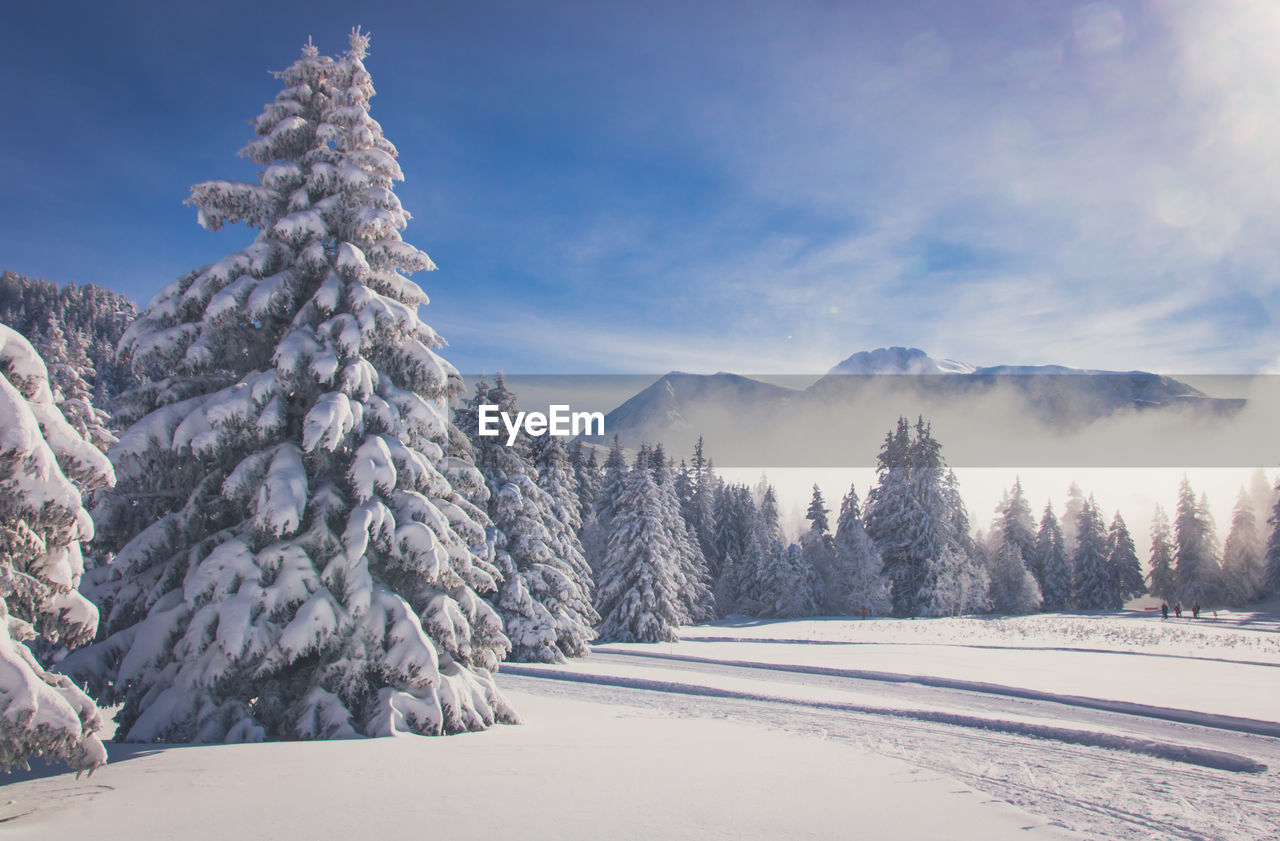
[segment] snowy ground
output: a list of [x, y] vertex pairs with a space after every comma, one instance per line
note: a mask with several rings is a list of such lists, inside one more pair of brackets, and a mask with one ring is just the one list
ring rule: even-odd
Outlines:
[[442, 739], [406, 738], [344, 742], [160, 748], [115, 747], [112, 764], [85, 780], [60, 774], [5, 786], [0, 837], [28, 839], [352, 839], [435, 838], [468, 839], [831, 839], [848, 837], [852, 827], [864, 838], [937, 839], [953, 837], [954, 826], [980, 826], [988, 839], [1060, 839], [1072, 836], [938, 772], [852, 747], [755, 725], [686, 717], [659, 710], [512, 691], [508, 693], [527, 719], [525, 725]]
[[345, 838], [694, 838], [1275, 839], [1280, 832], [1280, 623], [1275, 616], [1227, 615], [1198, 624], [1134, 615], [899, 621], [814, 620], [765, 624], [727, 622], [686, 629], [680, 645], [600, 645], [591, 657], [559, 666], [506, 666], [499, 682], [526, 719], [523, 725], [452, 738], [177, 748], [110, 747], [113, 763], [86, 780], [45, 772], [18, 774], [0, 792], [0, 838]]
[[504, 671], [503, 685], [551, 695], [621, 704], [643, 703], [682, 716], [730, 719], [812, 736], [934, 770], [1087, 837], [1103, 839], [1278, 839], [1280, 831], [1280, 617], [1274, 612], [1162, 621], [1157, 613], [1138, 611], [1119, 614], [925, 620], [725, 622], [686, 629], [679, 645], [603, 645], [585, 660], [559, 666], [510, 666]]

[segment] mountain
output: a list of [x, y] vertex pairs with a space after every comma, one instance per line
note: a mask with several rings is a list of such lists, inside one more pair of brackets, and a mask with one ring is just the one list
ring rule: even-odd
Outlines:
[[1242, 401], [1212, 398], [1192, 386], [1169, 377], [1140, 371], [1125, 372], [1071, 368], [1058, 365], [1030, 366], [1001, 365], [980, 368], [951, 360], [935, 360], [917, 348], [890, 347], [855, 354], [837, 365], [807, 390], [824, 401], [864, 395], [868, 387], [877, 387], [881, 394], [888, 375], [913, 375], [905, 378], [890, 380], [896, 393], [908, 391], [947, 403], [1008, 390], [1022, 397], [1026, 409], [1048, 427], [1071, 430], [1122, 411], [1191, 406], [1214, 413], [1230, 413], [1244, 406]]
[[[1049, 441], [1062, 461], [1074, 464], [1075, 457], [1062, 449], [1064, 436], [1097, 430], [1097, 421], [1182, 409], [1209, 418], [1230, 416], [1243, 408], [1244, 400], [1214, 398], [1179, 380], [1151, 373], [1086, 370], [1053, 365], [977, 367], [950, 359], [934, 359], [918, 348], [893, 347], [855, 353], [806, 387], [788, 387], [730, 373], [705, 375], [671, 372], [605, 415], [605, 441], [617, 434], [627, 448], [660, 440], [670, 453], [685, 452], [701, 434], [720, 464], [838, 466], [854, 454], [861, 464], [878, 452], [878, 441], [900, 415], [921, 415], [942, 425], [978, 463], [989, 463], [991, 451], [1019, 452], [1026, 458], [1047, 450], [1035, 442]], [[1089, 457], [1104, 465], [1134, 458], [1131, 433], [1125, 450], [1092, 436]]]
[[680, 371], [672, 371], [604, 416], [605, 436], [585, 439], [597, 443], [608, 443], [616, 433], [627, 448], [649, 440], [690, 440], [698, 438], [699, 431], [721, 424], [727, 416], [746, 415], [763, 422], [783, 410], [801, 392], [736, 374], [686, 374]]
[[973, 366], [947, 359], [935, 360], [918, 348], [891, 347], [855, 353], [831, 369], [829, 375], [929, 374], [970, 373], [974, 371]]

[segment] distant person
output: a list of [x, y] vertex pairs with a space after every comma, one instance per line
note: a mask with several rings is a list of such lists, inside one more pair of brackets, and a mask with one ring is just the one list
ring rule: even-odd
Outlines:
[[1176, 618], [1181, 618], [1182, 612], [1182, 608], [1180, 602], [1175, 602], [1174, 609]]
[[1162, 620], [1167, 620], [1169, 612], [1169, 605], [1164, 601], [1161, 605]]
[[1192, 612], [1193, 610], [1193, 618], [1198, 620], [1200, 612], [1200, 604], [1197, 602], [1193, 604]]

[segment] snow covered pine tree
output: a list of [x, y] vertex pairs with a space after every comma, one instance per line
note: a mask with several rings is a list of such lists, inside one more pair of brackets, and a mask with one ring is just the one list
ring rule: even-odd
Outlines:
[[681, 597], [680, 552], [651, 469], [641, 458], [625, 479], [621, 494], [615, 501], [607, 553], [604, 559], [597, 589], [597, 603], [602, 620], [600, 634], [602, 640], [624, 642], [678, 641], [677, 628], [690, 619]]
[[883, 565], [880, 553], [864, 528], [855, 486], [851, 485], [841, 504], [834, 539], [834, 549], [837, 586], [836, 594], [842, 603], [838, 612], [862, 617], [886, 615], [891, 611], [890, 583], [883, 573]]
[[427, 296], [406, 275], [435, 265], [400, 236], [409, 218], [390, 188], [403, 177], [393, 147], [367, 109], [374, 91], [363, 61], [370, 40], [356, 29], [345, 57], [320, 57], [312, 45], [280, 76], [285, 87], [257, 120], [256, 135], [242, 153], [264, 167], [258, 183], [211, 181], [195, 185], [190, 199], [206, 229], [242, 221], [260, 232], [250, 246], [180, 278], [163, 290], [126, 333], [121, 346], [156, 381], [125, 396], [126, 410], [136, 420], [111, 451], [121, 482], [102, 508], [103, 539], [118, 553], [99, 592], [107, 635], [91, 648], [68, 659], [66, 667], [94, 683], [109, 702], [121, 702], [119, 737], [133, 741], [221, 741], [453, 733], [515, 719], [490, 676], [509, 646], [496, 613], [477, 593], [495, 589], [495, 569], [473, 548], [486, 542], [448, 477], [449, 403], [462, 386], [456, 370], [432, 351], [444, 343], [417, 315]]
[[[503, 579], [494, 602], [505, 623], [512, 644], [511, 659], [529, 662], [560, 662], [566, 657], [584, 656], [596, 635], [593, 626], [599, 619], [592, 605], [592, 576], [574, 529], [577, 512], [562, 513], [554, 496], [538, 484], [538, 469], [530, 462], [523, 438], [511, 447], [497, 437], [480, 437], [478, 427], [478, 411], [481, 404], [498, 405], [501, 412], [515, 416], [515, 398], [500, 373], [494, 386], [481, 379], [475, 396], [456, 416], [472, 439], [474, 462], [489, 486], [488, 514], [495, 529], [496, 560]], [[573, 490], [562, 488], [566, 500]]]
[[106, 752], [95, 733], [103, 725], [97, 706], [65, 676], [46, 672], [24, 643], [37, 637], [70, 648], [92, 640], [98, 621], [97, 609], [76, 591], [83, 569], [79, 543], [93, 538], [93, 523], [81, 504], [82, 492], [112, 484], [114, 476], [106, 457], [73, 429], [56, 407], [46, 368], [31, 345], [19, 334], [0, 323], [0, 771], [24, 764], [29, 756], [44, 756], [63, 760], [79, 772], [105, 763]]

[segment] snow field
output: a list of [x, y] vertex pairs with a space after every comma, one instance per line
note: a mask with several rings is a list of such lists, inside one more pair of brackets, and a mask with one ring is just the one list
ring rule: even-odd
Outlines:
[[851, 837], [916, 841], [956, 838], [956, 827], [975, 827], [989, 841], [1078, 838], [1007, 803], [997, 802], [947, 776], [840, 744], [732, 722], [673, 718], [660, 712], [509, 691], [508, 698], [520, 711], [525, 724], [446, 738], [406, 737], [347, 741], [159, 748], [112, 746], [113, 763], [79, 782], [64, 774], [9, 783], [2, 797], [7, 838], [48, 839], [89, 836], [107, 841], [138, 838], [139, 815], [145, 815], [148, 838], [193, 841], [230, 838], [327, 839], [420, 837], [554, 839], [842, 839]]

